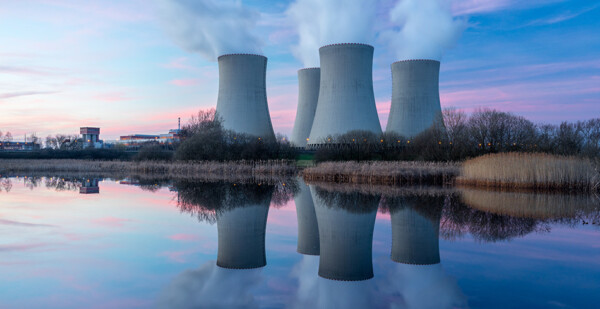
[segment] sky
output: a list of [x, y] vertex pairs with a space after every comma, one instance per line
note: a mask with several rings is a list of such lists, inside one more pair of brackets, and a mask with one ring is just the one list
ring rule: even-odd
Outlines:
[[[166, 30], [158, 1], [74, 0], [0, 0], [0, 132], [10, 131], [16, 140], [23, 140], [25, 134], [35, 133], [42, 138], [50, 134], [77, 134], [81, 126], [101, 126], [101, 138], [108, 140], [135, 133], [159, 134], [177, 127], [177, 117], [184, 123], [199, 110], [215, 107], [218, 89], [218, 67], [216, 62], [181, 47]], [[452, 48], [446, 50], [441, 59], [440, 94], [443, 108], [452, 107], [470, 112], [479, 107], [511, 112], [539, 123], [585, 120], [600, 117], [600, 38], [600, 3], [586, 0], [443, 0], [447, 2], [453, 17], [465, 21], [466, 28]], [[294, 22], [286, 13], [292, 0], [244, 0], [243, 5], [259, 13], [254, 34], [262, 41], [262, 53], [269, 58], [267, 73], [267, 89], [269, 108], [275, 131], [289, 135], [293, 127], [297, 102], [297, 72], [304, 64], [292, 52], [300, 39]], [[382, 33], [394, 27], [386, 22], [398, 0], [364, 0], [373, 6], [376, 13], [373, 40], [367, 42], [375, 47], [373, 78], [378, 112], [382, 127], [386, 126], [391, 100], [391, 63], [399, 59], [382, 38]]]

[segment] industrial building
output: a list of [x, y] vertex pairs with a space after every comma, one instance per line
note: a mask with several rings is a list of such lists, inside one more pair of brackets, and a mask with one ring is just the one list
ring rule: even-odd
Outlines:
[[379, 201], [379, 197], [361, 195], [360, 193], [352, 194], [328, 192], [329, 196], [325, 198], [319, 196], [318, 188], [311, 185], [310, 189], [315, 208], [319, 233], [320, 249], [319, 276], [328, 279], [346, 281], [356, 281], [367, 280], [373, 277], [372, 250], [373, 233]]
[[298, 71], [299, 90], [297, 111], [293, 129], [291, 136], [290, 141], [294, 146], [303, 148], [306, 147], [307, 143], [313, 123], [319, 97], [320, 81], [320, 68], [306, 68]]
[[103, 148], [103, 141], [99, 139], [100, 132], [100, 128], [94, 127], [81, 127], [80, 132], [83, 144], [83, 148]]
[[30, 151], [39, 150], [41, 146], [39, 144], [31, 142], [20, 142], [4, 141], [0, 141], [0, 151]]
[[218, 57], [219, 73], [219, 90], [216, 111], [223, 121], [224, 128], [240, 133], [252, 135], [265, 140], [274, 140], [275, 136], [268, 107], [266, 91], [266, 76], [267, 58], [261, 55], [243, 54], [230, 54]]
[[379, 136], [382, 132], [376, 108], [374, 94], [372, 72], [374, 47], [364, 44], [335, 44], [319, 48], [321, 68], [320, 85], [318, 102], [308, 142], [308, 147], [317, 147], [327, 141], [328, 137], [344, 134], [354, 130], [369, 131]]
[[172, 129], [166, 134], [153, 135], [151, 134], [134, 134], [130, 135], [120, 136], [120, 139], [116, 143], [128, 146], [138, 146], [142, 144], [152, 143], [161, 144], [171, 144], [175, 142], [180, 141], [181, 137], [180, 133], [180, 129]]
[[407, 60], [395, 62], [391, 65], [393, 86], [391, 107], [387, 125], [386, 132], [394, 132], [408, 138], [416, 136], [431, 127], [434, 123], [437, 117], [441, 117], [441, 107], [439, 93], [439, 80], [440, 62], [433, 60]]

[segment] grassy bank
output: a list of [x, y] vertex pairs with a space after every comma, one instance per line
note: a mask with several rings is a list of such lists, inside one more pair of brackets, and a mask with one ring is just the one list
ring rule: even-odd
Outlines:
[[351, 161], [347, 162], [329, 162], [321, 163], [314, 167], [306, 168], [303, 172], [303, 176], [305, 180], [313, 182], [327, 182], [382, 185], [442, 185], [451, 184], [453, 179], [458, 175], [459, 169], [459, 165], [455, 163], [420, 162], [416, 161], [412, 162], [399, 161], [391, 162], [360, 162]]
[[196, 179], [200, 180], [221, 179], [234, 179], [280, 177], [292, 176], [296, 174], [295, 162], [282, 160], [272, 161], [246, 161], [224, 162], [207, 161], [195, 162], [185, 162], [145, 161], [141, 162], [121, 161], [60, 160], [0, 160], [0, 175], [21, 174], [64, 174], [68, 173], [104, 175], [111, 174], [133, 176], [158, 177], [176, 179]]
[[544, 154], [513, 153], [485, 155], [474, 159], [465, 161], [461, 169], [461, 175], [457, 179], [458, 184], [481, 187], [516, 190], [523, 189], [527, 190], [550, 191], [591, 192], [598, 192], [600, 188], [600, 174], [597, 167], [592, 161], [583, 158], [559, 156]]

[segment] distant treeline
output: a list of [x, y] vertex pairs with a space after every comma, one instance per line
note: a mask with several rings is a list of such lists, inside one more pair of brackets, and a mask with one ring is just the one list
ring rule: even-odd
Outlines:
[[121, 161], [134, 159], [137, 152], [130, 152], [118, 149], [91, 149], [69, 150], [65, 150], [45, 148], [37, 151], [26, 151], [0, 152], [0, 159], [74, 159], [97, 160], [121, 160]]
[[354, 131], [338, 136], [329, 136], [315, 152], [315, 160], [320, 161], [375, 160], [416, 160], [439, 161], [458, 161], [491, 153], [514, 152], [535, 152], [562, 155], [571, 155], [595, 158], [600, 157], [600, 118], [576, 122], [564, 122], [559, 125], [538, 124], [514, 114], [487, 109], [481, 109], [468, 116], [463, 112], [453, 109], [446, 109], [431, 128], [415, 137], [410, 138], [393, 133], [385, 133], [379, 136], [370, 132]]

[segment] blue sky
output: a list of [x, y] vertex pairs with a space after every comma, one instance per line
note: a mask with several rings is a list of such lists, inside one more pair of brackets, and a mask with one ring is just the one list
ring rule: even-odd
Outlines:
[[[17, 139], [34, 132], [39, 136], [60, 133], [77, 133], [80, 126], [101, 126], [103, 138], [108, 139], [131, 133], [162, 133], [176, 126], [178, 117], [185, 121], [198, 110], [215, 106], [218, 87], [218, 65], [179, 47], [165, 32], [160, 22], [155, 1], [0, 0], [0, 131], [11, 131]], [[547, 0], [527, 1], [505, 0], [448, 0], [453, 16], [468, 20], [468, 26], [453, 48], [444, 54], [440, 79], [442, 106], [463, 109], [468, 112], [478, 107], [489, 107], [522, 115], [536, 122], [555, 123], [588, 119], [600, 116], [600, 4], [593, 1], [575, 0]], [[294, 24], [284, 13], [292, 1], [244, 0], [243, 4], [261, 13], [255, 33], [264, 43], [263, 53], [269, 58], [267, 91], [271, 115], [276, 132], [290, 134], [295, 116], [297, 93], [296, 71], [304, 65], [290, 52], [299, 39]], [[396, 60], [388, 45], [377, 39], [386, 27], [390, 9], [396, 4], [395, 0], [371, 1], [376, 7], [377, 16], [373, 41], [369, 43], [375, 46], [374, 85], [380, 120], [385, 127], [391, 99], [391, 76], [389, 65]]]

